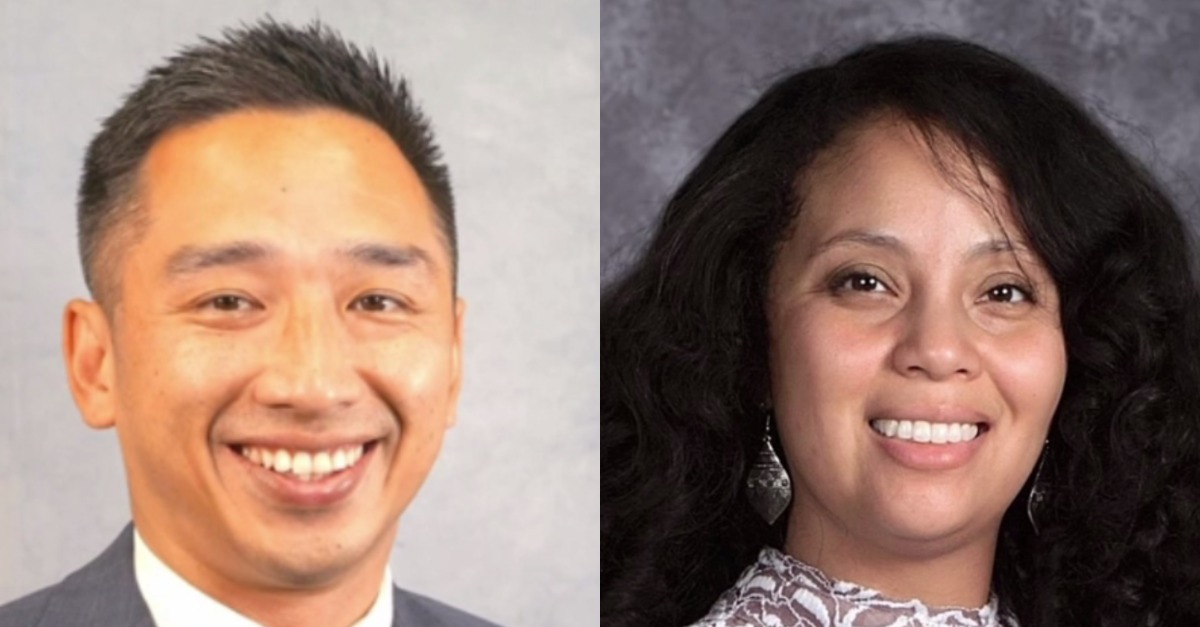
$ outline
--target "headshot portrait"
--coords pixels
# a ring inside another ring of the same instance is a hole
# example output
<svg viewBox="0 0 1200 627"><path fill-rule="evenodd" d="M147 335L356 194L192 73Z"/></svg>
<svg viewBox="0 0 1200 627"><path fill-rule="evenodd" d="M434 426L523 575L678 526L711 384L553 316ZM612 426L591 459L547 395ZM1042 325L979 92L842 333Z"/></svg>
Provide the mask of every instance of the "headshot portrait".
<svg viewBox="0 0 1200 627"><path fill-rule="evenodd" d="M6 5L4 25L0 213L0 475L0 625L598 625L598 144L598 12L594 2L518 2L487 8L464 2L227 3L112 1L66 11L47 5Z"/></svg>
<svg viewBox="0 0 1200 627"><path fill-rule="evenodd" d="M825 625L1086 626L1187 625L1200 623L1200 294L1197 284L1197 150L1200 146L1198 10L1171 2L1034 4L834 2L666 5L617 0L602 7L601 588L601 623L607 626L792 627Z"/></svg>

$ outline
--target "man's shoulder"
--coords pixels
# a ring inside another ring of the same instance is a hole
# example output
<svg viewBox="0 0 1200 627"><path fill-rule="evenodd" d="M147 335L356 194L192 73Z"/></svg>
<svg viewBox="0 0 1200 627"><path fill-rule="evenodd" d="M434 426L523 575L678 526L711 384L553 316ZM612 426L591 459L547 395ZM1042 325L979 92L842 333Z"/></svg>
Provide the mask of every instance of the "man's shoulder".
<svg viewBox="0 0 1200 627"><path fill-rule="evenodd" d="M38 624L45 612L46 607L57 586L49 586L38 591L0 606L0 627L25 627Z"/></svg>
<svg viewBox="0 0 1200 627"><path fill-rule="evenodd" d="M132 526L127 526L108 548L93 560L58 583L11 602L0 607L0 627L28 627L38 625L66 626L108 624L133 625L150 625L149 613L136 586L132 564Z"/></svg>
<svg viewBox="0 0 1200 627"><path fill-rule="evenodd" d="M394 586L394 608L395 620L394 625L419 625L431 627L496 627L495 624L432 599Z"/></svg>

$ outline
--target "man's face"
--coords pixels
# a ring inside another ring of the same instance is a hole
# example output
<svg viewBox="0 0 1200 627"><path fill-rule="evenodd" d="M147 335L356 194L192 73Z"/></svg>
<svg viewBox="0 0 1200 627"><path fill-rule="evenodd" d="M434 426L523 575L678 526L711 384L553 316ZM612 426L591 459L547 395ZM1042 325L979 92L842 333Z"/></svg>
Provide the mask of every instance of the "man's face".
<svg viewBox="0 0 1200 627"><path fill-rule="evenodd" d="M366 121L327 109L300 112L240 111L168 133L153 146L142 168L138 201L148 221L145 233L119 255L120 302L93 343L71 328L97 311L75 302L67 312L68 352L76 395L90 425L117 427L129 479L135 522L149 546L191 581L273 587L321 586L366 565L382 569L388 558L398 519L429 472L454 413L459 389L462 305L453 295L451 260L429 199L409 163L384 132Z"/></svg>

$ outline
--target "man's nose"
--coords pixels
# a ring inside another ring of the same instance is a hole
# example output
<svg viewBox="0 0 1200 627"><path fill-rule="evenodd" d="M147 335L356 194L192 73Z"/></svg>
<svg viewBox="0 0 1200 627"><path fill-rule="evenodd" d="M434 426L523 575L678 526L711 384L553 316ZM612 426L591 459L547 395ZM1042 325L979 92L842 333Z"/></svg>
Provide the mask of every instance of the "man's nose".
<svg viewBox="0 0 1200 627"><path fill-rule="evenodd" d="M309 303L292 307L286 315L275 342L266 349L270 351L266 367L260 374L255 384L255 400L262 405L308 415L316 415L351 406L365 394L365 384L355 368L353 341L339 312L331 306Z"/></svg>
<svg viewBox="0 0 1200 627"><path fill-rule="evenodd" d="M901 335L893 351L893 367L905 377L923 377L937 381L958 377L972 379L980 372L980 357L975 343L978 330L974 326L967 312L955 304L950 297L939 301L924 299L911 303L903 316Z"/></svg>

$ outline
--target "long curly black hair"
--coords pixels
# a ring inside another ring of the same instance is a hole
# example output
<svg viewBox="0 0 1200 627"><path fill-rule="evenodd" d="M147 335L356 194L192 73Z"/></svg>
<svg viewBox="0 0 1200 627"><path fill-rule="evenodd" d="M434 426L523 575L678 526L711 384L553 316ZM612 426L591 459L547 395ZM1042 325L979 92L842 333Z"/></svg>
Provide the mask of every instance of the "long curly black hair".
<svg viewBox="0 0 1200 627"><path fill-rule="evenodd" d="M1044 79L999 54L970 43L938 37L917 37L867 46L831 64L802 71L778 81L720 137L670 200L645 254L602 295L602 623L607 626L678 625L697 620L765 545L781 546L785 517L773 528L761 521L744 498L745 475L764 434L760 400L769 397L765 285L776 252L802 206L795 181L814 158L854 125L880 113L896 114L931 136L947 136L997 175L1028 241L1048 268L1060 293L1062 327L1068 351L1068 376L1049 434L1049 454L1039 482L1050 495L1039 511L1036 533L1024 513L1028 482L1003 518L991 585L1004 606L1026 626L1200 625L1200 302L1188 228L1156 182L1071 100Z"/></svg>

